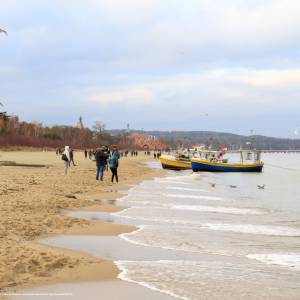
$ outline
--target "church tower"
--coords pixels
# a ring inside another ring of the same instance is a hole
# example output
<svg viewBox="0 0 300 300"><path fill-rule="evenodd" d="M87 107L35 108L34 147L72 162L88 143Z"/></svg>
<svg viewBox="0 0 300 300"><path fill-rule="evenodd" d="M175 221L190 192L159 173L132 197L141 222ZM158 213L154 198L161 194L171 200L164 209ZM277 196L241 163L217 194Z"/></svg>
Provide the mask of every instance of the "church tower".
<svg viewBox="0 0 300 300"><path fill-rule="evenodd" d="M128 123L126 128L125 131L126 134L130 134L130 130L131 132L130 128L130 124Z"/></svg>
<svg viewBox="0 0 300 300"><path fill-rule="evenodd" d="M82 129L84 129L84 126L82 121L82 117L80 116L78 121L77 124L77 128Z"/></svg>

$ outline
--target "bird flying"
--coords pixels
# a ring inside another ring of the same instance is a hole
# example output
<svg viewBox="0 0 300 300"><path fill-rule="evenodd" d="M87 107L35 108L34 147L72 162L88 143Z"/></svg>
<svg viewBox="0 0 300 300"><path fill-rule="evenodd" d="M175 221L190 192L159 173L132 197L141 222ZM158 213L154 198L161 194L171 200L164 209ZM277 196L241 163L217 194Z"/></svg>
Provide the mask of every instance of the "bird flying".
<svg viewBox="0 0 300 300"><path fill-rule="evenodd" d="M0 28L0 33L4 33L7 37L8 35L8 34L6 30Z"/></svg>

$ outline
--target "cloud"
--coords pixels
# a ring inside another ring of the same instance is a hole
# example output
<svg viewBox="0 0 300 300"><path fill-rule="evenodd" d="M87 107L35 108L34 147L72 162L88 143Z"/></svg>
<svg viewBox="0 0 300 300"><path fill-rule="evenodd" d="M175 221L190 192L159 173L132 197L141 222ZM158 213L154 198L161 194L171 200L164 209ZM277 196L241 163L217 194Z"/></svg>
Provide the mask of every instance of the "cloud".
<svg viewBox="0 0 300 300"><path fill-rule="evenodd" d="M246 71L242 79L243 81L256 87L266 87L279 89L291 87L300 87L300 69L292 69L284 70L268 69L268 70Z"/></svg>
<svg viewBox="0 0 300 300"><path fill-rule="evenodd" d="M142 86L131 87L123 88L111 91L99 92L89 97L90 101L94 102L99 104L108 105L116 103L123 103L131 105L142 105L146 104L150 102L154 99L154 95L152 91L146 87Z"/></svg>
<svg viewBox="0 0 300 300"><path fill-rule="evenodd" d="M132 0L113 0L109 1L81 0L71 2L57 1L45 1L41 7L40 1L29 0L25 3L4 1L1 6L3 22L9 25L10 36L7 45L11 45L23 50L27 56L43 56L45 62L62 63L71 59L80 61L84 57L97 61L101 60L107 67L129 71L136 68L149 70L166 68L181 70L197 66L201 67L218 64L237 64L242 62L254 64L262 60L275 62L298 57L300 26L298 14L300 3L292 0L284 1L275 0L257 1L227 0L216 2L206 0L198 1L191 0L184 3L180 0L167 1L149 0L144 1Z"/></svg>
<svg viewBox="0 0 300 300"><path fill-rule="evenodd" d="M288 93L290 88L296 88L294 93L300 93L300 69L289 69L285 70L275 69L247 70L249 69L216 69L200 73L178 74L157 80L158 81L145 82L138 85L116 86L108 91L104 89L89 97L91 101L103 104L123 103L140 106L146 103L158 103L166 102L175 106L176 109L181 102L188 104L195 104L202 101L207 102L206 107L216 106L225 106L231 103L238 103L242 105L248 105L252 103L259 103L263 106L268 106L273 101L278 91ZM288 102L298 104L298 99L296 97L281 103L283 106Z"/></svg>
<svg viewBox="0 0 300 300"><path fill-rule="evenodd" d="M129 118L143 126L143 122L156 122L162 126L196 128L198 110L210 111L210 116L218 116L218 122L214 119L209 125L222 124L234 124L234 119L225 119L229 115L241 116L242 127L259 113L269 114L268 122L278 128L278 115L283 112L300 110L299 98L300 58L300 20L298 16L300 2L295 0L226 0L222 1L200 0L144 0L107 0L47 1L31 0L25 1L3 0L0 7L1 26L9 31L9 37L0 37L1 57L0 84L1 97L6 99L5 104L12 112L46 122L59 122L57 111L63 106L72 106L77 117L83 110L91 119L100 107L110 116L116 114L114 126L124 118ZM60 112L61 123L70 117Z"/></svg>

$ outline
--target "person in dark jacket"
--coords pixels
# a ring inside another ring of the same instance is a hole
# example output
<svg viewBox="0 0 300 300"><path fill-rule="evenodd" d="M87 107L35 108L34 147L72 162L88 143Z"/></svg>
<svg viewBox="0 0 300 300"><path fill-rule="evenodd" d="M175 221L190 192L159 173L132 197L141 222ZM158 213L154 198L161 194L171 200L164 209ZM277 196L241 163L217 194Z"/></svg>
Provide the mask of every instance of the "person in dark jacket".
<svg viewBox="0 0 300 300"><path fill-rule="evenodd" d="M103 181L103 177L104 173L107 163L108 156L107 155L103 150L102 148L100 149L101 148L97 149L95 153L96 165L96 180L100 180Z"/></svg>
<svg viewBox="0 0 300 300"><path fill-rule="evenodd" d="M113 151L109 160L109 166L112 173L111 183L112 182L114 182L114 177L116 180L117 183L118 181L118 176L117 171L119 164L118 162L120 158L120 154L116 146L113 146Z"/></svg>
<svg viewBox="0 0 300 300"><path fill-rule="evenodd" d="M74 161L74 151L71 147L70 149L70 160L69 164L71 165L72 162L74 167L75 165L76 167L76 165Z"/></svg>

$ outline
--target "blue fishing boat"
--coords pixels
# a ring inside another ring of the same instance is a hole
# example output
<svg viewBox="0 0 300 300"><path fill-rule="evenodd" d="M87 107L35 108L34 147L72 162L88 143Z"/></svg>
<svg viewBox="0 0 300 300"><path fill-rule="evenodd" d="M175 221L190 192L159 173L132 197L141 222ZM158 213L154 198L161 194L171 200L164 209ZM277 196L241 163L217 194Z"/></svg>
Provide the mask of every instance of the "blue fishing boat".
<svg viewBox="0 0 300 300"><path fill-rule="evenodd" d="M241 151L241 161L238 163L228 163L228 159L220 159L216 156L212 155L209 156L207 154L206 157L193 158L191 159L192 169L195 172L201 171L218 172L262 172L263 167L264 163L260 159L261 154L260 151Z"/></svg>

